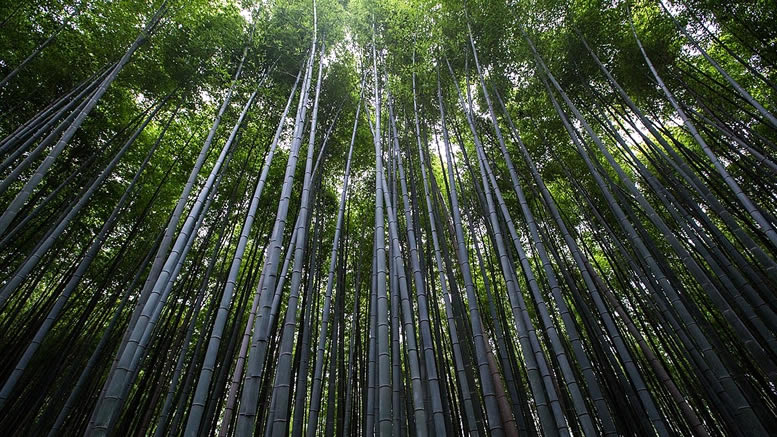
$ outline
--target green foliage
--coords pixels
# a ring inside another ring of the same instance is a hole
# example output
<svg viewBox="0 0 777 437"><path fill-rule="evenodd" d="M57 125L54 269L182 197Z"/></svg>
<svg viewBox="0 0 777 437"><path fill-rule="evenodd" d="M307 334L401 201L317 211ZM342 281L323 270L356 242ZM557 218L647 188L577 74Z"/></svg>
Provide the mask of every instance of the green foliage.
<svg viewBox="0 0 777 437"><path fill-rule="evenodd" d="M543 241L560 257L548 262L558 271L564 298L583 334L584 351L592 353L613 393L618 387L623 358L612 352L614 339L596 336L603 328L580 272L572 266L571 252L535 179L541 179L584 256L623 303L684 393L715 431L726 431L719 408L708 401L682 340L675 337L655 306L658 281L639 251L595 176L600 176L668 276L723 355L727 365L758 367L750 349L738 344L728 321L742 313L719 308L635 196L630 180L717 287L725 288L716 263L745 263L757 278L769 276L769 266L756 266L760 249L768 260L775 252L761 226L750 219L754 210L773 222L775 176L751 150L773 158L777 133L683 34L682 28L742 87L774 114L777 99L776 4L768 1L722 3L708 0L657 3L653 1L474 0L316 0L318 55L312 74L324 69L313 155L317 157L328 131L314 216L320 224L319 253L329 254L354 120L359 107L346 218L348 258L343 267L345 306L368 307L375 212L375 149L370 124L375 122L373 60L381 93L383 151L389 157L388 97L395 112L400 152L416 198L412 203L428 286L439 287L417 149L414 117L419 116L422 143L441 221L450 209L437 92L440 85L461 184L457 186L463 215L479 231L487 269L474 275L478 299L485 308L485 272L492 273L498 309L509 315L511 304L483 202L475 141L455 89L472 92L474 122L505 201L539 285L536 296L506 233L501 230L531 322L539 324L543 304L557 325L561 319L543 264L502 155L476 68L474 46L505 142ZM281 195L299 89L286 119L279 119L297 75L309 58L314 35L312 0L240 1L177 0L105 94L24 205L14 227L27 217L10 243L0 243L0 281L7 281L122 147L154 104L169 99L111 174L19 288L23 292L0 308L0 327L14 327L22 336L0 340L0 346L19 356L71 271L98 233L154 143L160 143L108 237L55 326L23 381L38 381L46 360L60 353L83 366L141 262L165 228L223 101L232 95L183 213L185 218L251 92L258 94L242 125L209 210L162 317L165 336L153 337L154 359L173 361L185 328L183 321L203 283L203 309L218 306L251 194L278 124L284 125L246 253L257 250L253 272L242 261L238 292L243 306L230 306L227 327L236 333L218 355L232 354L239 344ZM0 78L11 72L51 36L55 38L0 90L0 139L80 84L89 82L120 58L163 2L159 1L38 0L0 3ZM646 114L701 185L733 212L729 221L652 148L658 142L636 117L588 52L587 44L637 107ZM648 57L743 192L757 201L754 209L739 207L739 201L654 80L632 33L632 23ZM31 435L53 423L61 385L75 370L52 375L51 390L38 397L28 389L13 408L36 404L35 417L3 419ZM552 85L529 47L530 40L569 100L575 104L628 179L619 176ZM745 376L748 397L764 402L763 417L773 413L775 398L759 369ZM675 419L679 410L660 377L652 374L646 383L662 413ZM297 165L283 242L284 251L300 206L304 165ZM37 157L0 196L0 206L6 209L46 154ZM467 312L474 303L451 291L457 317L468 343ZM667 201L624 152L626 146L675 200ZM157 413L159 400L138 383L130 393L148 403L147 417ZM458 379L446 336L439 351L448 380ZM552 100L568 118L595 170L587 166ZM540 174L535 176L507 124L508 113ZM85 396L67 431L88 420L93 398ZM583 433L571 408L571 391L562 387L562 401L574 433ZM147 368L137 380L169 382L170 369ZM203 313L193 313L196 335L206 340L212 321ZM358 322L359 347L367 348L366 315L359 319L348 310L339 314ZM453 252L455 236L447 222L439 230L442 244ZM498 372L507 353L520 358L524 344L497 352ZM123 331L138 295L135 289L119 320ZM520 389L531 394L523 366L515 364ZM134 414L119 419L133 431L145 431ZM633 330L624 335L629 350L642 351ZM453 327L439 310L436 336ZM523 334L511 322L503 329L509 342ZM27 150L2 169L3 178L28 155ZM539 333L539 354L552 350L546 333ZM685 418L672 421L677 433L691 432ZM464 277L451 254L452 283ZM307 153L309 122L305 122L300 157ZM647 372L653 362L636 352L640 370ZM610 121L627 144L620 144L602 120ZM285 289L281 289L280 321L287 308ZM535 402L526 402L527 417L535 421ZM678 205L689 210L683 223L674 212ZM561 327L561 346L570 347L569 333ZM401 200L396 208L400 228L405 226ZM610 403L619 408L620 394L606 393ZM444 308L445 299L437 295L433 311ZM564 383L554 357L553 377ZM465 230L467 249L474 248L469 228ZM102 373L89 382L98 393ZM629 433L644 425L618 424ZM313 292L314 307L318 311L323 299ZM739 284L763 288L749 277ZM497 91L505 102L505 115L496 100ZM487 320L487 330L495 334L495 320ZM473 165L473 173L463 164L465 155ZM14 369L9 360L0 377ZM400 229L403 250L410 244ZM618 314L618 330L628 322ZM212 255L214 269L204 275ZM147 268L139 270L141 288ZM722 118L715 124L700 117ZM186 362L198 362L192 351Z"/></svg>

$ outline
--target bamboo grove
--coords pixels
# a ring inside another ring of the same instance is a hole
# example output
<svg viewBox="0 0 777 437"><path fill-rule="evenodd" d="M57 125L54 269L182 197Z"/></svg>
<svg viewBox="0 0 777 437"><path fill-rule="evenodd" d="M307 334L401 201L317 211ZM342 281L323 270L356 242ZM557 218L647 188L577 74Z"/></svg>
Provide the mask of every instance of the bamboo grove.
<svg viewBox="0 0 777 437"><path fill-rule="evenodd" d="M777 433L777 18L775 3L692 0L576 1L279 0L272 2L30 0L0 4L0 430L3 435L433 436L770 435Z"/></svg>

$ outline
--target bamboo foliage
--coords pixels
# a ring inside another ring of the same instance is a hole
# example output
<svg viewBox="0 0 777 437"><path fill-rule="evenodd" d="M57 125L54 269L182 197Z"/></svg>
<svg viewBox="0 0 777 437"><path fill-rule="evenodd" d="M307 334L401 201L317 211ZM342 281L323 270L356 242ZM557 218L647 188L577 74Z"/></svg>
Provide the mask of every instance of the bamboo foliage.
<svg viewBox="0 0 777 437"><path fill-rule="evenodd" d="M777 194L777 137L773 5L690 1L572 3L561 9L550 2L301 1L212 3L194 2L73 2L0 6L0 309L0 429L8 435L168 435L419 436L771 435L777 433ZM2 44L27 33L31 41L16 53Z"/></svg>

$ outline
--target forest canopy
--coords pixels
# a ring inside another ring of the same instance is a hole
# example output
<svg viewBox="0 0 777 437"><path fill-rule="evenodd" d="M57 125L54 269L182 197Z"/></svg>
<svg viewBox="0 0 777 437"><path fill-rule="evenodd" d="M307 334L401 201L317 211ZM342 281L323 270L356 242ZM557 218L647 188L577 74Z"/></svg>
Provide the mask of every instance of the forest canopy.
<svg viewBox="0 0 777 437"><path fill-rule="evenodd" d="M724 2L705 0L266 0L29 0L0 3L0 433L7 435L425 436L777 435L777 12L774 1Z"/></svg>

